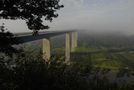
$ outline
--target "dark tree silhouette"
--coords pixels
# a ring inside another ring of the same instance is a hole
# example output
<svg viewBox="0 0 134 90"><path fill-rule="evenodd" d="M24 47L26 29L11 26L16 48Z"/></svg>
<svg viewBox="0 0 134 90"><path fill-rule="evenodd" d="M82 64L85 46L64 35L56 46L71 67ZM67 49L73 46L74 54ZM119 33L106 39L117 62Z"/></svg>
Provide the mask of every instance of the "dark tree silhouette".
<svg viewBox="0 0 134 90"><path fill-rule="evenodd" d="M9 55L10 54L13 52L16 52L16 49L11 46L14 44L18 44L19 43L17 39L15 38L13 34L8 31L7 30L4 25L4 22L2 26L0 26L0 52L3 52Z"/></svg>
<svg viewBox="0 0 134 90"><path fill-rule="evenodd" d="M45 20L49 20L51 22L53 19L54 18L58 17L58 14L55 12L64 6L63 5L59 5L60 0L0 0L0 19L9 19L13 20L20 19L25 20L27 25L30 30L33 30L34 34L38 33L39 30L47 29L49 28L48 26L43 24L43 19ZM4 26L3 24L0 29L0 52L11 52L8 50L13 50L12 45L18 43L14 37L14 35L12 33L5 31Z"/></svg>
<svg viewBox="0 0 134 90"><path fill-rule="evenodd" d="M59 16L57 15L59 14L55 13L57 9L58 10L63 7L63 5L59 5L60 0L0 0L0 18L3 19L14 19L12 20L20 19L25 20L27 24L29 29L32 30L39 30L46 29L50 28L46 25L43 25L43 17L46 20L52 21L54 17L55 18Z"/></svg>

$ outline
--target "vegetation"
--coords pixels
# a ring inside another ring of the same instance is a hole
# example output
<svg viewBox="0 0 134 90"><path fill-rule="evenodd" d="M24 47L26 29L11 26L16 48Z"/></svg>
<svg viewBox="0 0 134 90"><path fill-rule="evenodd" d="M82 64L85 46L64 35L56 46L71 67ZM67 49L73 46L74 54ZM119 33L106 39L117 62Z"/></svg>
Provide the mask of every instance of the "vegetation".
<svg viewBox="0 0 134 90"><path fill-rule="evenodd" d="M10 19L14 20L19 19L25 20L29 29L32 30L37 30L48 29L48 26L43 25L43 19L51 21L54 20L52 19L58 17L58 15L59 14L55 13L57 9L58 10L63 7L63 5L59 5L60 0L39 0L41 1L37 0L0 0L0 18L3 19Z"/></svg>
<svg viewBox="0 0 134 90"><path fill-rule="evenodd" d="M41 54L40 53L36 54L31 50L24 50L23 52L16 54L15 53L13 57L6 56L3 54L1 54L0 59L0 89L3 90L25 90L50 90L54 89L65 90L84 90L110 90L130 90L134 88L134 84L132 81L131 84L126 82L127 81L121 80L119 84L118 81L113 81L111 82L109 78L107 76L108 71L106 69L102 71L98 68L99 69L92 68L92 63L88 61L88 63L87 64L73 63L69 65L63 64L65 63L58 58L55 59L54 57L51 58L51 62L50 64L46 63L45 62L42 58ZM118 75L120 78L123 73L123 69Z"/></svg>
<svg viewBox="0 0 134 90"><path fill-rule="evenodd" d="M94 47L90 46L84 47L80 44L80 48L78 48L76 53L72 53L71 56L71 61L70 65L66 65L64 62L64 57L61 55L64 50L62 49L59 50L59 55L57 56L53 55L51 58L51 62L49 64L45 62L42 58L42 54L40 52L40 46L38 51L33 48L35 47L31 47L30 43L23 46L24 47L20 52L16 54L14 53L11 57L6 55L2 53L0 55L0 90L38 90L48 90L52 89L67 90L116 90L130 90L134 88L133 71L133 66L134 60L133 62L134 53L131 51L124 51L116 49L106 48L99 48L94 46ZM56 49L59 45L54 43L58 43L57 41L52 43L55 44L54 50L58 50ZM35 42L36 45L40 42ZM36 48L37 49L37 45Z"/></svg>
<svg viewBox="0 0 134 90"><path fill-rule="evenodd" d="M43 24L43 20L49 20L51 22L53 19L54 18L58 17L58 14L55 12L64 6L59 4L60 0L0 0L0 19L9 19L14 20L18 19L25 20L27 25L30 30L33 30L33 35L38 34L38 31L41 30L50 28L48 26ZM14 48L11 46L19 43L19 39L18 41L11 32L5 30L7 29L5 28L4 24L1 26L0 27L0 52L4 52L10 54L8 53L12 54L11 53L16 51L15 48Z"/></svg>
<svg viewBox="0 0 134 90"><path fill-rule="evenodd" d="M121 35L113 34L107 35L109 34L99 34L95 35L93 34L89 35L85 34L80 36L79 43L79 48L77 48L75 53L71 53L71 58L70 65L66 65L64 62L64 57L59 54L63 54L64 50L62 46L59 46L58 41L62 41L63 39L58 40L54 40L55 46L52 50L60 55L55 55L54 52L50 63L46 63L44 59L42 59L42 54L40 51L33 50L31 46L27 48L27 47L20 49L21 50L17 52L16 49L11 46L19 43L14 36L14 35L7 31L6 30L3 23L0 29L0 42L1 40L0 47L0 62L0 90L50 90L54 89L63 90L132 90L134 87L134 62L133 57L134 59L134 49L133 36L129 37ZM0 0L0 19L10 19L14 20L19 19L25 20L27 24L29 29L36 31L44 29L48 29L48 25L43 25L43 19L51 21L59 15L54 12L59 9L63 7L63 5L59 5L60 0L4 0ZM17 53L12 53L16 51Z"/></svg>
<svg viewBox="0 0 134 90"><path fill-rule="evenodd" d="M13 34L6 30L5 25L4 27L4 22L3 24L0 28L0 52L3 52L9 55L12 55L10 54L14 53L18 51L16 49L12 47L12 45L17 44L19 43L17 39L15 38Z"/></svg>

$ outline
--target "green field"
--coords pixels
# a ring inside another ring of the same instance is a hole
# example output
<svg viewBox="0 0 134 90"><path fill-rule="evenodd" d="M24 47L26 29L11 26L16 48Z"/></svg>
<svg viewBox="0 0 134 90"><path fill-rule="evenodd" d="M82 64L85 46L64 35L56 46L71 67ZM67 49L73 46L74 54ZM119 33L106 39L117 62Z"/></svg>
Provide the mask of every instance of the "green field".
<svg viewBox="0 0 134 90"><path fill-rule="evenodd" d="M134 70L134 52L130 51L129 52L124 50L125 51L119 51L119 50L112 52L108 49L101 49L91 48L93 49L89 48L77 48L76 52L71 55L71 60L73 63L86 64L90 62L91 66L94 68L109 69L115 71L117 71L121 69L121 68L130 70Z"/></svg>

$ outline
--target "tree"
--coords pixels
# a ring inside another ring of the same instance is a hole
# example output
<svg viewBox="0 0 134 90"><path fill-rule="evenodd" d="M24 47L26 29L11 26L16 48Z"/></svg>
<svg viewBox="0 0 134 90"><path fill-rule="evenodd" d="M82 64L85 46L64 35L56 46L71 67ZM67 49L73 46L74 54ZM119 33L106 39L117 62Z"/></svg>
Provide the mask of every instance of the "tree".
<svg viewBox="0 0 134 90"><path fill-rule="evenodd" d="M58 17L58 14L54 12L56 12L56 10L58 10L63 7L63 5L59 5L60 0L0 0L0 18L3 19L10 19L14 20L19 19L25 20L29 29L32 30L39 30L46 29L50 28L46 25L43 25L43 17L45 20L49 20L51 22L53 19L54 18Z"/></svg>
<svg viewBox="0 0 134 90"><path fill-rule="evenodd" d="M55 12L64 6L59 4L60 0L0 0L0 19L9 19L13 20L20 19L25 20L27 25L29 29L34 31L35 32L39 31L40 30L46 29L50 28L46 25L43 25L43 19L48 20L51 22L53 19L54 18L58 17L58 14ZM5 32L5 29L3 24L0 28L0 52L6 52L6 53L10 52L9 50L13 51L14 49L12 47L13 44L20 43L14 40L17 40L15 39L13 34L9 32Z"/></svg>
<svg viewBox="0 0 134 90"><path fill-rule="evenodd" d="M4 25L4 22L1 27L0 25L0 52L3 52L9 55L13 52L16 52L16 49L11 46L14 44L18 44L18 42L17 38L15 38L13 34L8 31L7 30Z"/></svg>

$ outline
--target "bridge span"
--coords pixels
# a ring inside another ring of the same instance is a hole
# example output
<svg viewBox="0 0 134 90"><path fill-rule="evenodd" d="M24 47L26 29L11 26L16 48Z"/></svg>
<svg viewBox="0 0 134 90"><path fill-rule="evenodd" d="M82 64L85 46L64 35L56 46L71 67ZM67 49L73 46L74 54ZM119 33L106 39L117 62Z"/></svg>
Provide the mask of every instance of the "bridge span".
<svg viewBox="0 0 134 90"><path fill-rule="evenodd" d="M19 39L19 43L24 43L33 41L42 39L43 44L42 51L43 55L43 59L47 62L51 61L50 60L51 54L51 46L50 48L51 44L50 46L51 42L50 41L51 37L57 36L60 35L65 35L65 62L69 62L70 58L70 52L75 52L75 48L77 47L77 40L78 34L77 36L77 31L73 30L71 31L48 31L40 32L36 35L34 35L31 33L16 33L14 34L17 39L18 41Z"/></svg>

